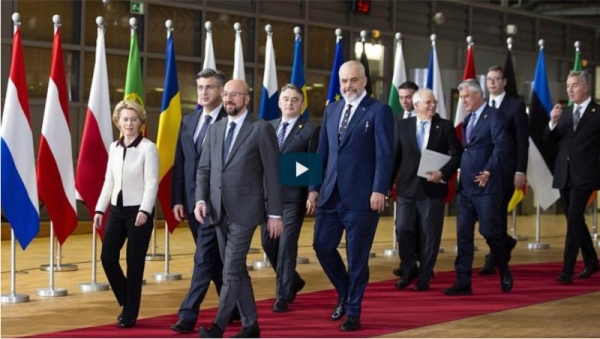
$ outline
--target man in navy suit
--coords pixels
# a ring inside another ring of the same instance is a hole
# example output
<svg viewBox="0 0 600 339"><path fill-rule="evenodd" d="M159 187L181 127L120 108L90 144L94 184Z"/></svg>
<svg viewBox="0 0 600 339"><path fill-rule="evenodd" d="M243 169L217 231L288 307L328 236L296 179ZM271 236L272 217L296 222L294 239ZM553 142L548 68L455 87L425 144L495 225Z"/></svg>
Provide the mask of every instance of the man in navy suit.
<svg viewBox="0 0 600 339"><path fill-rule="evenodd" d="M437 101L430 89L421 89L414 94L414 102L417 112L417 116L397 121L395 128L393 179L396 179L397 198L396 223L403 274L396 284L397 289L407 288L415 276L413 272L418 272L418 281L413 290L418 291L429 290L432 276L439 249L443 229L445 198L448 194L448 182L460 164L462 149L455 132L452 122L442 118L436 113ZM426 149L449 155L450 159L444 166L428 172L428 177L424 178L417 175L422 153ZM417 269L416 258L420 258L421 265Z"/></svg>
<svg viewBox="0 0 600 339"><path fill-rule="evenodd" d="M483 236L494 254L495 262L500 272L500 284L502 291L509 292L513 285L513 279L508 266L508 259L500 217L507 210L501 211L503 191L503 164L507 147L505 117L497 110L487 105L480 86L474 79L469 79L462 82L458 87L460 97L466 109L470 113L465 119L463 125L463 144L464 150L462 154L458 187L457 234L457 256L455 260L456 281L454 285L444 290L446 295L463 295L472 294L471 280L474 246L474 233L475 223L479 221L479 231Z"/></svg>
<svg viewBox="0 0 600 339"><path fill-rule="evenodd" d="M517 241L507 233L508 225L507 211L509 203L514 193L515 189L520 189L526 185L526 173L528 161L529 137L529 123L524 103L520 100L509 95L505 91L507 80L504 75L504 70L499 66L493 66L488 69L486 80L487 87L489 94L488 103L490 107L497 108L505 117L506 123L508 148L503 162L504 190L501 208L501 223L504 229L505 246L510 260L510 255L515 246ZM486 255L484 264L479 274L486 275L493 274L495 271L493 251Z"/></svg>
<svg viewBox="0 0 600 339"><path fill-rule="evenodd" d="M589 80L586 71L575 71L570 73L567 79L567 93L573 105L564 111L558 103L551 112L551 119L544 132L543 139L545 144L559 146L554 169L553 187L559 189L562 203L567 221L567 230L565 244L563 269L557 280L563 284L572 284L575 267L579 249L581 250L585 266L578 276L580 278L590 278L593 273L600 271L600 265L588 227L585 221L585 209L591 193L600 189L600 107L590 96Z"/></svg>
<svg viewBox="0 0 600 339"><path fill-rule="evenodd" d="M365 90L367 81L363 65L356 61L348 61L342 65L339 71L340 84L343 100L327 105L322 122L318 152L324 158L325 176L323 185L311 187L307 204L309 209L316 205L317 209L313 244L318 260L338 293L338 301L331 316L332 320L342 319L343 314L347 315L339 330L351 331L360 329L361 302L369 279L368 261L380 214L385 209L392 169L393 149L393 115L390 107L368 96ZM337 249L344 231L346 232L346 249L348 265L347 269Z"/></svg>
<svg viewBox="0 0 600 339"><path fill-rule="evenodd" d="M278 238L271 238L267 225L263 224L261 228L261 236L262 246L268 259L276 273L276 301L272 309L273 312L287 312L289 308L289 303L293 302L297 294L305 285L305 281L301 278L296 269L298 246L298 241L305 215L314 213L314 209L307 212L307 206L308 186L282 186L283 208L283 234ZM301 112L304 105L304 96L301 89L297 86L292 84L287 84L280 89L279 107L282 113L282 118L270 121L277 132L280 154L299 153L315 153L318 145L319 127L302 117Z"/></svg>
<svg viewBox="0 0 600 339"><path fill-rule="evenodd" d="M223 283L222 274L223 265L219 253L214 225L209 223L201 224L195 218L193 212L195 205L196 173L203 144L210 126L215 122L226 116L221 99L221 94L225 81L225 76L222 72L204 68L197 76L196 80L197 86L198 102L203 107L183 117L180 127L176 148L175 158L172 175L172 193L171 200L176 220L181 221L187 215L188 223L196 244L193 273L190 288L178 312L179 317L178 322L171 326L172 330L182 333L192 333L198 318L200 305L206 295L211 279L215 284L216 289L219 294Z"/></svg>

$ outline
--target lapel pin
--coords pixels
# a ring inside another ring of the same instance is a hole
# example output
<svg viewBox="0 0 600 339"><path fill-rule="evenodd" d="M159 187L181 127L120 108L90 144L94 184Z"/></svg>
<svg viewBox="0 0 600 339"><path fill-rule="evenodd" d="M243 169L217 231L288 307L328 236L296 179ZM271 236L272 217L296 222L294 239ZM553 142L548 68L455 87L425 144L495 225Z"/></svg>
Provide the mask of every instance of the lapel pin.
<svg viewBox="0 0 600 339"><path fill-rule="evenodd" d="M484 119L487 119L488 115L486 115L488 114L484 115Z"/></svg>
<svg viewBox="0 0 600 339"><path fill-rule="evenodd" d="M300 125L299 124L298 129L300 129L304 126L302 125Z"/></svg>
<svg viewBox="0 0 600 339"><path fill-rule="evenodd" d="M593 107L591 111L594 112L597 110L594 108Z"/></svg>

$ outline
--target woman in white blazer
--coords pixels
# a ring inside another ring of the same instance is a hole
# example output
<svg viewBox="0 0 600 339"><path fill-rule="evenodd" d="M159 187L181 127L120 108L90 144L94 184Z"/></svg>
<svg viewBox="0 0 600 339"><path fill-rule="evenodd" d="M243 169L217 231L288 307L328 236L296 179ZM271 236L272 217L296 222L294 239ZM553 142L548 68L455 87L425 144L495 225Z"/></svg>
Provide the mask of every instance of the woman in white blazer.
<svg viewBox="0 0 600 339"><path fill-rule="evenodd" d="M123 308L118 318L118 327L127 328L135 325L139 312L145 260L153 227L154 207L158 189L158 153L156 145L141 135L142 129L146 122L146 112L138 103L128 100L123 100L117 104L113 114L113 121L123 136L110 145L108 164L102 191L95 209L94 226L101 229L104 211L111 205L104 233L101 261L107 277L117 301ZM127 271L125 275L120 264L120 252L124 244L127 239L126 257Z"/></svg>

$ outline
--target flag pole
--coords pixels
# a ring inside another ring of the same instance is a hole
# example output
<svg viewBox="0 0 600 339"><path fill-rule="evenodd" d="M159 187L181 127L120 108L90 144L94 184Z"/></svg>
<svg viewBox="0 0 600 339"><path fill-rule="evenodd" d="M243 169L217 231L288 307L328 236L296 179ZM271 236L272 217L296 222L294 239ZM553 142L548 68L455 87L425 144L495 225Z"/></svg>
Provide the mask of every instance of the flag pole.
<svg viewBox="0 0 600 339"><path fill-rule="evenodd" d="M67 289L54 287L54 242L54 230L53 223L51 220L50 225L50 248L49 274L49 288L43 288L37 289L37 295L43 297L53 297L66 296L68 293ZM56 28L57 21L60 22L60 18L57 14L53 17L55 24ZM55 18L58 17L58 19Z"/></svg>
<svg viewBox="0 0 600 339"><path fill-rule="evenodd" d="M16 245L14 230L11 226L11 229L11 289L9 294L2 294L0 299L2 303L15 303L30 302L29 294L16 294ZM18 33L17 32L21 23L20 18L20 14L16 12L12 14L14 33ZM15 60L12 61L14 64Z"/></svg>
<svg viewBox="0 0 600 339"><path fill-rule="evenodd" d="M179 273L169 273L170 268L169 265L170 258L169 254L170 248L170 236L168 224L165 219L165 252L164 257L165 265L165 269L164 273L153 273L153 279L157 281L164 281L181 280L183 276ZM167 33L166 37L168 41L172 34L173 28L173 23L170 19L165 21L165 25ZM168 54L166 58L169 58Z"/></svg>

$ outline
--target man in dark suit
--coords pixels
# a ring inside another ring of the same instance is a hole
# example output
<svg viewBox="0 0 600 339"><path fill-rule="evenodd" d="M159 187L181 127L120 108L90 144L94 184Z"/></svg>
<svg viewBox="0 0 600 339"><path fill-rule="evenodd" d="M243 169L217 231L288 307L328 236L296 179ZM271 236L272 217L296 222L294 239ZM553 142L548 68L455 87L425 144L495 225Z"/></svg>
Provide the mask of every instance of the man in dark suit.
<svg viewBox="0 0 600 339"><path fill-rule="evenodd" d="M242 328L236 337L260 337L260 332L252 287L246 264L247 256L255 229L268 218L267 225L270 237L277 238L282 234L282 201L278 167L279 148L275 131L272 125L253 116L247 109L250 100L248 84L241 80L229 80L222 91L223 104L229 117L218 122L209 130L198 167L195 216L202 225L208 215L217 225L217 235L220 253L224 263L223 282L217 314L210 328L200 327L199 337L221 337L237 304L241 314Z"/></svg>
<svg viewBox="0 0 600 339"><path fill-rule="evenodd" d="M510 255L517 242L513 237L508 234L508 223L507 212L509 203L514 193L515 189L520 189L526 185L526 173L528 161L529 135L529 123L524 103L520 100L509 95L505 91L507 80L504 75L504 70L499 66L493 66L488 69L486 80L487 87L489 94L488 103L490 107L497 108L505 116L507 133L507 150L506 155L503 161L504 189L501 208L501 223L504 229L505 246L510 260ZM484 264L479 274L486 275L493 274L495 271L493 251L486 255Z"/></svg>
<svg viewBox="0 0 600 339"><path fill-rule="evenodd" d="M418 281L413 290L418 291L429 290L432 276L440 245L444 219L445 198L448 194L448 182L459 166L462 150L453 125L449 120L443 119L436 113L437 102L431 90L421 89L415 93L413 100L418 116L398 121L395 127L395 134L393 176L392 180L396 179L397 198L396 227L398 234L402 271L406 272L396 283L397 289L403 289L409 286L414 277L412 273L416 268L416 253L420 252L420 266L418 270ZM426 149L452 156L450 161L439 169L428 171L426 179L417 175L422 152Z"/></svg>
<svg viewBox="0 0 600 339"><path fill-rule="evenodd" d="M399 120L406 119L417 115L413 102L413 95L420 88L412 81L406 81L398 87L399 102L403 110L402 113L397 112L394 117L394 125L395 127ZM392 273L396 276L403 277L401 260L398 267L394 269ZM399 230L398 226L395 226L396 238L399 244ZM416 267L412 274L412 276L416 277L418 273L417 267ZM415 248L420 248L419 244L417 243ZM418 220L416 220L415 225L418 225ZM418 235L417 240L418 242ZM418 258L418 252L417 255Z"/></svg>
<svg viewBox="0 0 600 339"><path fill-rule="evenodd" d="M289 303L293 302L298 292L305 286L305 282L299 275L296 269L298 246L298 241L304 217L307 213L307 206L308 186L282 186L283 208L283 234L277 239L271 238L266 224L262 225L261 235L262 245L266 255L276 273L276 301L272 309L273 312L287 312L289 308ZM304 97L301 89L293 84L287 84L281 88L279 99L279 107L282 113L282 118L270 121L276 131L281 154L298 153L315 153L318 145L319 127L300 116L304 101ZM315 213L311 209L310 214Z"/></svg>
<svg viewBox="0 0 600 339"><path fill-rule="evenodd" d="M225 75L221 72L210 69L203 69L196 77L198 101L202 108L183 117L179 132L172 175L172 194L171 199L174 216L179 222L188 215L188 223L196 244L194 259L194 267L189 290L178 311L178 322L170 326L172 330L182 333L188 333L193 332L199 313L199 308L207 292L212 279L219 294L223 283L222 274L223 265L219 253L215 227L208 222L201 224L195 218L193 212L195 204L196 180L196 173L205 137L210 126L215 122L226 116L222 103L221 96L222 89L225 83Z"/></svg>
<svg viewBox="0 0 600 339"><path fill-rule="evenodd" d="M579 249L581 249L585 267L577 277L582 278L590 278L593 273L600 271L599 260L587 225L585 221L585 209L591 193L600 189L600 106L591 99L589 81L587 73L583 71L572 71L567 78L567 93L573 105L564 111L558 103L551 112L551 119L544 132L543 139L545 144L559 146L554 169L553 187L559 189L564 211L567 221L567 230L565 244L563 269L557 279L561 284L572 284L573 276Z"/></svg>
<svg viewBox="0 0 600 339"><path fill-rule="evenodd" d="M385 198L388 193L392 169L393 147L393 117L390 107L368 96L365 90L367 81L363 65L356 61L347 61L339 69L340 87L344 99L328 105L324 114L319 140L318 153L324 157L325 177L322 185L310 187L308 207L317 206L313 245L318 259L325 272L337 291L338 301L331 316L332 320L342 319L343 314L347 315L339 330L351 331L360 329L361 302L369 279L368 260L380 214L385 208ZM346 236L347 269L337 249L344 231Z"/></svg>
<svg viewBox="0 0 600 339"><path fill-rule="evenodd" d="M505 119L501 112L488 106L484 98L480 85L473 79L469 79L462 82L458 87L460 96L466 109L470 113L465 119L463 125L463 144L464 150L462 154L458 186L457 235L457 256L455 260L456 281L454 285L444 290L446 295L461 295L472 294L471 280L474 246L474 233L475 223L479 221L479 231L483 236L494 254L495 262L500 272L500 284L502 291L509 292L513 285L513 279L508 266L508 257L505 245L503 230L500 220L500 214L507 212L500 210L503 193L503 164L507 145Z"/></svg>

